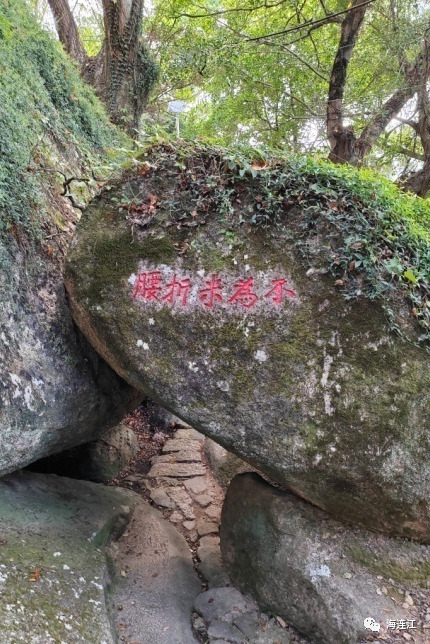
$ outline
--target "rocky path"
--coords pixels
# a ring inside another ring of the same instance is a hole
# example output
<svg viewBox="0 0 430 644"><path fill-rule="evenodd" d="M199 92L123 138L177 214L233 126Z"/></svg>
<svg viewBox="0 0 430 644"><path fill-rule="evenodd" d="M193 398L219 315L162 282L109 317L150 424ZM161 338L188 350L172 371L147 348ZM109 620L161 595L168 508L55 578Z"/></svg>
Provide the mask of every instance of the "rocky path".
<svg viewBox="0 0 430 644"><path fill-rule="evenodd" d="M148 474L148 486L150 498L154 504L162 508L166 517L184 536L190 545L196 569L200 575L204 586L215 587L230 585L231 581L221 562L218 531L224 493L212 475L205 461L203 446L205 437L191 428L180 428L172 439L167 440L160 455L154 458L152 467Z"/></svg>
<svg viewBox="0 0 430 644"><path fill-rule="evenodd" d="M140 488L140 492L154 506L145 511L137 511L129 528L118 543L115 554L117 575L112 602L114 619L120 640L128 644L195 644L199 642L218 644L232 643L275 644L306 643L280 619L265 615L254 602L242 595L233 585L221 561L218 532L224 493L208 466L204 449L204 437L192 428L184 426L165 442L161 453L152 458L152 466L146 476L131 475L125 480ZM161 513L168 522L161 520Z"/></svg>

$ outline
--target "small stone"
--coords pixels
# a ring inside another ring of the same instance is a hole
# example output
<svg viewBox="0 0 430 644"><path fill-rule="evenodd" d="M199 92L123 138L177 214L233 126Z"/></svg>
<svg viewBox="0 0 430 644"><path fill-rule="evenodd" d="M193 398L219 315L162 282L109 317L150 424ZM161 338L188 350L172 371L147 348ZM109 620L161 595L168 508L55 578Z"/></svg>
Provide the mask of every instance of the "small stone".
<svg viewBox="0 0 430 644"><path fill-rule="evenodd" d="M256 638L260 627L258 616L256 613L249 613L240 616L233 622L248 639Z"/></svg>
<svg viewBox="0 0 430 644"><path fill-rule="evenodd" d="M189 490L195 494L199 494L205 492L207 489L207 484L204 479L198 478L190 478L189 480L185 481L184 482L184 486Z"/></svg>
<svg viewBox="0 0 430 644"><path fill-rule="evenodd" d="M195 519L195 515L192 506L192 502L191 498L188 494L183 488L179 487L172 487L168 489L168 494L172 500L183 514L187 520L191 520Z"/></svg>
<svg viewBox="0 0 430 644"><path fill-rule="evenodd" d="M173 509L176 507L174 502L170 498L166 492L163 488L156 488L151 491L150 496L151 499L155 504L168 509Z"/></svg>
<svg viewBox="0 0 430 644"><path fill-rule="evenodd" d="M200 560L200 570L207 581L209 588L216 588L231 585L231 580L222 563L220 549L219 545L205 546L200 545L197 550L197 554Z"/></svg>
<svg viewBox="0 0 430 644"><path fill-rule="evenodd" d="M126 572L123 570L121 570L120 574L122 577L126 577Z"/></svg>
<svg viewBox="0 0 430 644"><path fill-rule="evenodd" d="M229 623L221 620L215 619L210 624L208 630L208 634L209 638L217 640L222 639L235 644L242 644L244 640L243 635L236 626Z"/></svg>
<svg viewBox="0 0 430 644"><path fill-rule="evenodd" d="M352 578L352 574L348 572L344 573L343 577L346 579L350 579Z"/></svg>
<svg viewBox="0 0 430 644"><path fill-rule="evenodd" d="M205 634L206 632L206 626L204 620L199 616L195 616L192 621L194 629L198 632Z"/></svg>
<svg viewBox="0 0 430 644"><path fill-rule="evenodd" d="M197 522L193 521L188 520L190 521L185 521L183 522L183 526L189 531L194 529L196 523Z"/></svg>
<svg viewBox="0 0 430 644"><path fill-rule="evenodd" d="M177 486L181 484L182 484L182 480L175 479L174 477L168 478L170 477L162 477L158 479L157 479L161 486L162 485L166 489L173 486Z"/></svg>
<svg viewBox="0 0 430 644"><path fill-rule="evenodd" d="M209 506L205 511L205 513L209 518L218 520L219 522L221 512L220 509L215 506Z"/></svg>
<svg viewBox="0 0 430 644"><path fill-rule="evenodd" d="M410 605L406 602L405 601L402 605L403 608L406 609L406 610L410 608Z"/></svg>
<svg viewBox="0 0 430 644"><path fill-rule="evenodd" d="M246 599L239 590L233 587L220 587L213 588L199 595L194 602L194 607L197 613L201 615L205 620L211 621L215 619L226 619L235 620L244 614L254 612L258 610L257 605L253 602Z"/></svg>
<svg viewBox="0 0 430 644"><path fill-rule="evenodd" d="M220 542L220 537L218 536L203 536L200 540L200 546L206 547L210 547L219 546Z"/></svg>
<svg viewBox="0 0 430 644"><path fill-rule="evenodd" d="M188 477L202 476L206 474L206 469L202 464L196 463L160 463L156 462L152 467L148 475L149 478L164 477L187 478Z"/></svg>
<svg viewBox="0 0 430 644"><path fill-rule="evenodd" d="M414 604L413 598L412 598L410 594L406 593L405 597L405 601L409 606L413 606Z"/></svg>
<svg viewBox="0 0 430 644"><path fill-rule="evenodd" d="M167 491L170 498L175 501L179 501L187 503L191 503L192 499L186 491L181 484L176 486L170 486Z"/></svg>
<svg viewBox="0 0 430 644"><path fill-rule="evenodd" d="M218 533L218 524L213 522L207 522L204 518L200 518L197 522L196 528L198 533L200 537L213 533Z"/></svg>
<svg viewBox="0 0 430 644"><path fill-rule="evenodd" d="M184 518L182 514L179 511L175 510L170 517L170 521L174 523L178 523L182 522Z"/></svg>
<svg viewBox="0 0 430 644"><path fill-rule="evenodd" d="M196 502L202 507L204 508L208 506L211 502L212 501L212 497L207 494L202 494L195 497ZM202 479L197 479L200 480Z"/></svg>

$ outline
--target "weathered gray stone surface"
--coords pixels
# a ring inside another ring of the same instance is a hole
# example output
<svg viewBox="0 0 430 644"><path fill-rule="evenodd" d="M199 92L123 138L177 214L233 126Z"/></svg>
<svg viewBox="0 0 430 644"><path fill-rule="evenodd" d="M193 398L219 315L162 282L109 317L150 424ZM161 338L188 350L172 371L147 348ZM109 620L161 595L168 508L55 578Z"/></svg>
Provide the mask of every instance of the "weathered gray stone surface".
<svg viewBox="0 0 430 644"><path fill-rule="evenodd" d="M129 521L134 508L140 500L138 496L128 491L50 475L22 472L0 479L0 637L2 644L16 644L21 641L36 644L80 643L89 644L113 644L117 637L112 633L105 600L105 593L109 578L106 558L101 548L119 536Z"/></svg>
<svg viewBox="0 0 430 644"><path fill-rule="evenodd" d="M205 480L200 478L195 477L188 480L184 482L184 486L189 490L196 494L206 492L207 488L207 484Z"/></svg>
<svg viewBox="0 0 430 644"><path fill-rule="evenodd" d="M158 505L165 508L170 509L175 509L176 505L170 498L169 496L163 488L154 488L150 493L150 497L153 502Z"/></svg>
<svg viewBox="0 0 430 644"><path fill-rule="evenodd" d="M429 590L424 591L430 578L430 548L405 540L385 537L356 528L345 526L318 509L290 494L276 489L254 474L242 474L233 480L228 489L223 509L220 534L223 561L235 585L255 597L262 609L279 616L308 637L314 644L355 644L371 634L364 626L364 619L371 617L381 624L380 636L387 634L387 619L395 620L415 618L415 626L423 621L416 609L411 613L413 601L405 603L405 588L412 587L406 594L422 596L425 603L430 597ZM420 626L420 636L419 642L427 641Z"/></svg>
<svg viewBox="0 0 430 644"><path fill-rule="evenodd" d="M219 543L209 545L199 545L197 552L200 562L199 568L208 584L208 588L213 588L231 585L230 577L222 563Z"/></svg>
<svg viewBox="0 0 430 644"><path fill-rule="evenodd" d="M198 534L200 537L214 533L218 533L218 523L212 522L214 521L209 521L203 517L198 520L196 526Z"/></svg>
<svg viewBox="0 0 430 644"><path fill-rule="evenodd" d="M227 588L222 587L212 589L199 595L194 602L194 607L197 613L201 615L204 619L211 621L217 619L222 619L232 621L237 618L246 613L250 613L258 610L257 604L248 597L247 599L237 588Z"/></svg>
<svg viewBox="0 0 430 644"><path fill-rule="evenodd" d="M13 237L5 235L0 240L0 475L19 469L32 462L46 456L97 438L119 422L127 412L138 404L143 396L128 385L97 355L74 325L67 303L62 279L60 258L64 249L58 250L58 258L42 258L34 252L26 255Z"/></svg>
<svg viewBox="0 0 430 644"><path fill-rule="evenodd" d="M186 519L191 520L195 519L194 512L192 508L192 500L186 491L178 487L170 487L167 491L169 496L183 514Z"/></svg>
<svg viewBox="0 0 430 644"><path fill-rule="evenodd" d="M201 494L195 497L197 498L195 499L199 505L204 508L208 506L211 502L212 501L212 497L206 494Z"/></svg>
<svg viewBox="0 0 430 644"><path fill-rule="evenodd" d="M76 322L103 357L124 378L196 428L270 477L336 516L385 532L430 541L430 434L428 430L428 410L430 406L429 354L390 330L383 304L362 296L346 301L328 270L337 249L346 245L341 232L317 211L308 232L303 230L303 212L286 210L276 226L256 227L240 224L258 210L249 184L244 178L236 211L222 220L216 212L204 216L204 226L188 214L199 208L191 192L181 192L181 224L172 219L171 203L178 201L179 168L133 177L95 199L80 222L67 261L66 282ZM414 341L420 334L408 303L393 290L391 306L395 324ZM152 220L130 228L129 210L121 206L121 200L130 199L136 208L148 202L150 193L158 195L157 207ZM303 244L309 259L303 258Z"/></svg>
<svg viewBox="0 0 430 644"><path fill-rule="evenodd" d="M205 445L205 450L212 472L222 487L226 489L230 481L238 474L255 470L246 462L224 448L211 439L206 438Z"/></svg>
<svg viewBox="0 0 430 644"><path fill-rule="evenodd" d="M121 423L110 430L98 439L52 456L42 459L29 468L34 471L47 472L78 479L84 479L102 483L106 483L116 476L127 466L138 451L138 443L137 438L133 431Z"/></svg>
<svg viewBox="0 0 430 644"><path fill-rule="evenodd" d="M219 644L225 642L240 644L290 644L290 636L289 631L282 629L274 618L270 619L266 614L262 613L256 603L241 593L236 588L224 587L210 589L198 596L194 603L194 607L198 615L202 617L204 621L200 621L199 617L193 619L194 626L210 644Z"/></svg>
<svg viewBox="0 0 430 644"><path fill-rule="evenodd" d="M191 614L194 600L200 591L200 583L194 571L190 553L187 543L174 527L167 522L159 511L142 502L136 509L131 524L120 540L115 555L116 574L110 599L113 619L126 642L138 642L144 644L197 644L191 628Z"/></svg>

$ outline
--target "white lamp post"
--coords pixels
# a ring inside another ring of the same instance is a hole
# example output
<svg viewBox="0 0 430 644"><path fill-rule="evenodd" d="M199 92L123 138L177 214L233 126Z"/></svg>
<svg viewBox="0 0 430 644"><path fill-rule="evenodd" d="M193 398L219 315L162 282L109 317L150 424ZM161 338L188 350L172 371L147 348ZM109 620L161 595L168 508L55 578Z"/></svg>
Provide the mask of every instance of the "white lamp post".
<svg viewBox="0 0 430 644"><path fill-rule="evenodd" d="M186 102L182 100L176 100L169 102L168 107L169 112L175 115L176 132L178 139L180 135L179 119L179 115L185 111L186 106Z"/></svg>

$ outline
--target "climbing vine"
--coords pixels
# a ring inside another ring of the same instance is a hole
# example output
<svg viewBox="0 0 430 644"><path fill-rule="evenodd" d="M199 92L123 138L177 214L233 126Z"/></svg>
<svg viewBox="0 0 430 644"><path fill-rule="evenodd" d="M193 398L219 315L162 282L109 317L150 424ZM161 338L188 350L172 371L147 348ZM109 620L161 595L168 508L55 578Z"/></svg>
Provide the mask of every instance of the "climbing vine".
<svg viewBox="0 0 430 644"><path fill-rule="evenodd" d="M126 137L120 134L109 122L100 103L91 89L81 81L78 71L63 52L60 45L47 33L41 30L29 12L27 5L19 0L12 3L0 3L0 228L0 232L12 231L15 235L19 229L28 239L40 235L40 225L45 212L46 197L42 184L43 179L42 166L48 164L52 170L55 160L50 156L54 148L64 159L73 149L74 163L83 169L97 165L112 152L120 156L115 150L128 145Z"/></svg>
<svg viewBox="0 0 430 644"><path fill-rule="evenodd" d="M397 291L408 297L414 317L423 330L419 341L430 341L430 206L427 201L401 192L388 180L376 173L344 166L337 166L309 157L275 155L267 151L248 149L227 150L219 147L209 147L199 142L155 144L140 159L144 172L177 173L178 193L187 191L193 204L191 212L183 212L179 202L167 204L175 221L192 226L202 224L207 216L216 214L225 220L225 233L233 238L235 229L242 225L257 229L264 226L269 231L281 228L288 232L290 217L299 216L299 233L295 232L294 243L309 265L332 275L335 287L348 299L363 297L382 299L389 314L391 295ZM314 241L318 238L329 240L323 247Z"/></svg>

